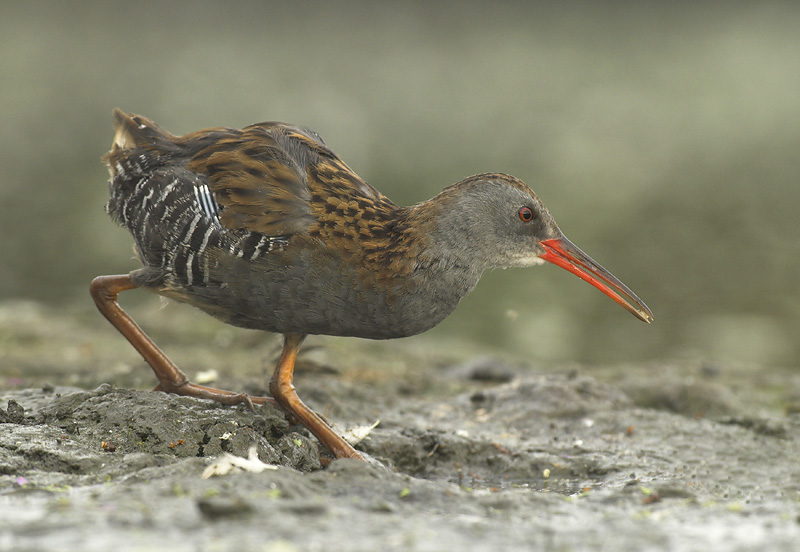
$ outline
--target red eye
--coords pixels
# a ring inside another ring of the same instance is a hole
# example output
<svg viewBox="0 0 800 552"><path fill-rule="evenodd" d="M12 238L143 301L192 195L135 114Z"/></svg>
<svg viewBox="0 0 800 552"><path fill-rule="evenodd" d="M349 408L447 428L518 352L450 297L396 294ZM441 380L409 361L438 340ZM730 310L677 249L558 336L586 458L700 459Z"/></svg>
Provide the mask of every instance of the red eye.
<svg viewBox="0 0 800 552"><path fill-rule="evenodd" d="M529 207L526 206L519 209L518 214L520 220L524 222L528 222L532 220L534 215L533 210Z"/></svg>

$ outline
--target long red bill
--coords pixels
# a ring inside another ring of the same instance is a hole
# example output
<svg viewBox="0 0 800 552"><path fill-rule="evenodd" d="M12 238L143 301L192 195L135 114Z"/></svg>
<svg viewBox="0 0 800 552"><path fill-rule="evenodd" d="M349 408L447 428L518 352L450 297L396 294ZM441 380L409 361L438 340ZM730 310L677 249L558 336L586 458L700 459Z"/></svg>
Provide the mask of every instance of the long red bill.
<svg viewBox="0 0 800 552"><path fill-rule="evenodd" d="M653 321L653 314L643 301L636 296L632 291L613 275L597 263L566 238L562 234L560 238L547 239L540 242L545 251L539 258L561 267L594 286L642 321L649 323Z"/></svg>

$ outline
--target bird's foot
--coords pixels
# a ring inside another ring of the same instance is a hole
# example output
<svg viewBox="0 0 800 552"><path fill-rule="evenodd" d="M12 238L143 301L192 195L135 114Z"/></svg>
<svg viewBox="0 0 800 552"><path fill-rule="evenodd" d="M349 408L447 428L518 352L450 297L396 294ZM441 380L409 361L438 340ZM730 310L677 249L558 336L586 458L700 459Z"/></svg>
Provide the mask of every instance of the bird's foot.
<svg viewBox="0 0 800 552"><path fill-rule="evenodd" d="M255 404L269 404L273 406L279 407L278 403L271 397L261 396L252 396L245 393L237 393L192 383L187 380L180 382L162 382L154 388L154 391L159 391L198 398L208 399L226 405L231 405L246 404L251 411L255 411Z"/></svg>

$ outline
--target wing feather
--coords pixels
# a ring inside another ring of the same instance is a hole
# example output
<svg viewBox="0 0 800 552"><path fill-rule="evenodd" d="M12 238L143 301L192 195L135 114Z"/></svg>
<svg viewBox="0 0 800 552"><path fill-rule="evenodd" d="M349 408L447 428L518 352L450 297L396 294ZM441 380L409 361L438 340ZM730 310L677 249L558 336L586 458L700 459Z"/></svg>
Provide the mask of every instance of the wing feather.
<svg viewBox="0 0 800 552"><path fill-rule="evenodd" d="M227 228L261 233L270 236L284 236L306 231L314 222L309 203L310 197L305 171L299 162L287 153L275 136L262 126L247 128L225 140L212 144L203 150L187 165L188 169L208 176L209 186L221 208L220 221Z"/></svg>

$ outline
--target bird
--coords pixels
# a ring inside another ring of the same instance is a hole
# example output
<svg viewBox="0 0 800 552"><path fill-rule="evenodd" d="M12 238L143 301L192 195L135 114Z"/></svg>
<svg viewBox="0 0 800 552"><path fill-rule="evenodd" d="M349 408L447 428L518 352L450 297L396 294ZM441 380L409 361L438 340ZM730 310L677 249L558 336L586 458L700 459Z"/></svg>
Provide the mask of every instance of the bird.
<svg viewBox="0 0 800 552"><path fill-rule="evenodd" d="M228 405L270 404L281 408L306 427L335 458L365 458L329 426L328 422L301 401L293 384L294 365L306 335L329 335L379 339L399 338L422 333L440 323L476 285L485 271L497 267L530 267L548 262L563 268L591 284L642 321L651 323L653 312L630 289L567 239L537 195L523 181L504 173L478 173L448 187L429 200L410 206L399 206L362 179L309 128L277 122L256 123L240 129L215 127L176 137L147 118L114 109L114 142L103 159L110 173L107 214L132 235L140 267L127 274L98 276L91 281L90 292L98 309L151 366L159 382L154 390L213 400ZM119 292L141 288L195 307L233 326L283 334L283 348L269 383L269 396L258 397L192 383L118 304Z"/></svg>

